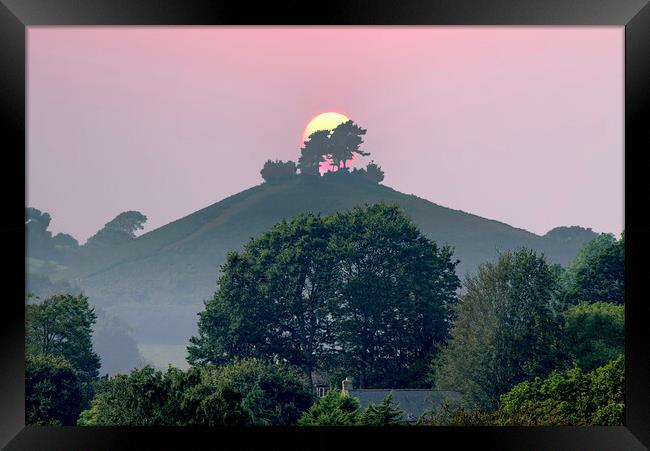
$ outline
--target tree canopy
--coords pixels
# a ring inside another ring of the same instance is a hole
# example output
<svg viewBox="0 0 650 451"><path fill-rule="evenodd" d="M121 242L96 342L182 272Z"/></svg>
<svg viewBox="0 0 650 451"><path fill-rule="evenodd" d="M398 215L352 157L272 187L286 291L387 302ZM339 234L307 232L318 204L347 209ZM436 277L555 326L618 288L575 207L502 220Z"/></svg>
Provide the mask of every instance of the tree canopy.
<svg viewBox="0 0 650 451"><path fill-rule="evenodd" d="M565 323L563 328L562 339L562 345L565 354L574 365L587 372L599 367L624 352L624 306L603 302L583 303L571 307L563 313Z"/></svg>
<svg viewBox="0 0 650 451"><path fill-rule="evenodd" d="M532 381L523 381L501 397L501 405L497 413L496 425L536 426L611 426L624 424L625 379L624 374L624 358L621 354L602 366L586 373L578 368L573 368L563 372L554 371L545 379L537 377Z"/></svg>
<svg viewBox="0 0 650 451"><path fill-rule="evenodd" d="M566 296L567 303L574 304L583 301L593 302L602 301L624 304L625 269L624 244L624 233L618 241L612 234L602 234L587 243L579 252L568 267L565 274Z"/></svg>
<svg viewBox="0 0 650 451"><path fill-rule="evenodd" d="M480 266L478 274L467 278L465 284L466 291L461 297L456 309L456 318L447 347L441 353L434 366L434 378L437 388L462 391L467 399L486 408L495 407L500 394L504 393L521 381L539 376L546 376L558 363L558 338L560 331L561 319L557 310L559 291L559 273L547 263L544 257L524 248L503 253L495 263L487 263Z"/></svg>
<svg viewBox="0 0 650 451"><path fill-rule="evenodd" d="M441 248L421 234L406 215L395 206L376 204L325 217L306 213L278 224L266 233L245 245L243 251L229 254L218 283L218 290L199 315L199 335L191 338L188 350L190 364L227 363L238 357L254 357L284 361L302 368L309 381L314 370L338 368L346 370L364 387L422 384L425 373L413 375L413 368L427 367L418 363L429 359L437 343L444 342L450 325L449 317L459 283L450 247Z"/></svg>
<svg viewBox="0 0 650 451"><path fill-rule="evenodd" d="M359 402L356 398L342 393L338 390L331 389L307 410L303 414L298 423L300 426L344 426L357 425L360 419L360 406Z"/></svg>
<svg viewBox="0 0 650 451"><path fill-rule="evenodd" d="M226 425L295 425L300 416L312 403L313 394L299 370L291 367L249 359L237 361L230 365L220 367L212 366L195 367L184 371L170 367L165 373L149 367L134 370L128 375L118 375L105 381L92 403L92 407L82 413L79 421L79 425L134 426L175 425L196 425L203 426Z"/></svg>
<svg viewBox="0 0 650 451"><path fill-rule="evenodd" d="M25 420L27 424L46 425L60 425L67 426L74 425L81 410L81 390L75 370L69 362L61 356L28 353L26 357L25 374Z"/></svg>
<svg viewBox="0 0 650 451"><path fill-rule="evenodd" d="M91 383L98 375L100 360L92 346L92 327L96 320L94 309L88 304L88 298L81 294L76 296L65 294L58 294L45 299L40 303L26 305L26 353L31 354L39 354L64 357L72 366L82 387L82 404L87 404L92 396L92 388Z"/></svg>

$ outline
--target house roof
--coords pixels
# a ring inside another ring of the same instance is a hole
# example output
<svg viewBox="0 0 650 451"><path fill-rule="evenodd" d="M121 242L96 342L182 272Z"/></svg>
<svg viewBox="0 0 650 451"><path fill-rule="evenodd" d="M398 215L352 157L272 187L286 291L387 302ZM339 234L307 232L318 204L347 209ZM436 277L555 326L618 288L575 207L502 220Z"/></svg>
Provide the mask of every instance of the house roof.
<svg viewBox="0 0 650 451"><path fill-rule="evenodd" d="M393 403L399 406L404 412L403 420L410 421L417 421L424 411L434 408L439 408L444 399L457 400L462 396L459 392L416 389L354 389L349 391L350 395L358 399L363 409L367 407L369 403L377 404L381 403L392 390L393 394Z"/></svg>

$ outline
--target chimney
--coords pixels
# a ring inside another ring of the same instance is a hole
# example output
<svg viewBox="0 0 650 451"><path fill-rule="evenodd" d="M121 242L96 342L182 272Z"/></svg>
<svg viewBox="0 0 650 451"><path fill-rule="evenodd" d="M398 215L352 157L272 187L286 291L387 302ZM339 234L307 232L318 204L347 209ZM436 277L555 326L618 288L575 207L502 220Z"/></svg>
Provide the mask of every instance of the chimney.
<svg viewBox="0 0 650 451"><path fill-rule="evenodd" d="M351 391L353 387L352 384L352 380L350 377L346 377L345 380L342 381L342 393L344 394L348 394L350 390Z"/></svg>

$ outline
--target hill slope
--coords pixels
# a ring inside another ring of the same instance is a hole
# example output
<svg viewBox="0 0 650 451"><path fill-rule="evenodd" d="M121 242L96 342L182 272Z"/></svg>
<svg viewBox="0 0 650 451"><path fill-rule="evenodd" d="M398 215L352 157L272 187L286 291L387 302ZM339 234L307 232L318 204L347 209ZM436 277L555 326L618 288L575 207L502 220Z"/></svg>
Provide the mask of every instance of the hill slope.
<svg viewBox="0 0 650 451"><path fill-rule="evenodd" d="M458 270L460 276L475 270L478 264L494 258L498 251L525 246L544 252L551 261L566 265L586 241L596 235L588 229L554 229L553 233L541 236L492 220L440 206L416 196L403 194L388 187L352 177L331 176L313 180L299 178L279 184L262 184L239 193L141 236L130 242L95 255L88 255L73 268L54 276L70 280L83 289L93 302L122 317L132 324L136 336L140 342L182 344L196 331L196 313L202 309L202 302L215 292L218 270L228 251L240 249L247 240L257 236L281 220L308 211L326 214L345 210L357 205L382 201L399 204L426 235L440 244L449 244L455 247L455 257L461 260Z"/></svg>

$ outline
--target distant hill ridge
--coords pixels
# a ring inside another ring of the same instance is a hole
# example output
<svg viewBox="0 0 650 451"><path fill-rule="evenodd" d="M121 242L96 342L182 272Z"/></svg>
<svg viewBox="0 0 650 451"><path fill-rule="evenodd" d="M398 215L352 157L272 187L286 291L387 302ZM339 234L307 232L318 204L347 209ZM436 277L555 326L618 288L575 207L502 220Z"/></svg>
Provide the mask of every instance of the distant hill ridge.
<svg viewBox="0 0 650 451"><path fill-rule="evenodd" d="M66 279L82 288L93 302L122 317L132 324L137 337L142 341L178 343L195 333L196 313L202 309L202 302L214 293L219 268L229 251L238 250L250 239L256 237L280 221L308 211L325 214L346 210L358 205L382 202L396 203L408 214L423 233L441 245L448 244L455 248L454 256L461 261L458 270L459 276L474 271L480 263L494 259L498 252L524 246L543 252L551 262L566 265L585 243L596 236L592 230L579 227L559 227L542 236L496 221L441 206L413 195L401 193L389 187L344 174L323 177L298 177L279 183L265 183L248 189L147 233L129 242L94 254L90 253L70 268L54 275L53 279Z"/></svg>

